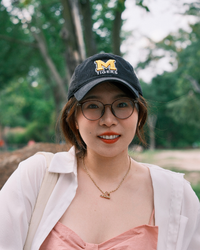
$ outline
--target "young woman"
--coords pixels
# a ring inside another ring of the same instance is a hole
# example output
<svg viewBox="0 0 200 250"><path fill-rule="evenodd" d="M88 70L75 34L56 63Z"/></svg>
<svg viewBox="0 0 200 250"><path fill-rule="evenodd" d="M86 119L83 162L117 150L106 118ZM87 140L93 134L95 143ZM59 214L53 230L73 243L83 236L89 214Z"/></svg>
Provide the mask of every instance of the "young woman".
<svg viewBox="0 0 200 250"><path fill-rule="evenodd" d="M63 250L80 249L119 250L200 250L200 209L199 202L188 182L184 180L183 175L171 172L152 165L137 162L128 156L128 146L136 135L144 143L143 129L147 116L147 107L146 102L142 95L141 87L132 67L128 62L116 55L101 53L87 59L75 69L68 92L68 100L62 112L61 125L66 140L71 142L73 146L68 152L62 152L54 154L48 172L59 173L59 177L54 189L47 203L32 242L31 250ZM22 162L1 191L0 198L0 249L22 250L25 243L31 217L46 169L45 156L37 154Z"/></svg>

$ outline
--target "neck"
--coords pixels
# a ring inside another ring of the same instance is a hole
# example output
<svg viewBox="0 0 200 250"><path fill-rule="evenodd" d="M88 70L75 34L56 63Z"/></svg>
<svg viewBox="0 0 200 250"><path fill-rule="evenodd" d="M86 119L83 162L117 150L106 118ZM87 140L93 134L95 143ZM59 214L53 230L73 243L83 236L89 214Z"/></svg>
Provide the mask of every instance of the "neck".
<svg viewBox="0 0 200 250"><path fill-rule="evenodd" d="M129 165L129 159L128 152L125 152L121 154L114 157L104 157L97 155L92 154L88 151L87 154L84 159L85 165L87 169L93 176L97 178L105 181L107 180L111 181L112 180L116 180L121 179L128 169Z"/></svg>

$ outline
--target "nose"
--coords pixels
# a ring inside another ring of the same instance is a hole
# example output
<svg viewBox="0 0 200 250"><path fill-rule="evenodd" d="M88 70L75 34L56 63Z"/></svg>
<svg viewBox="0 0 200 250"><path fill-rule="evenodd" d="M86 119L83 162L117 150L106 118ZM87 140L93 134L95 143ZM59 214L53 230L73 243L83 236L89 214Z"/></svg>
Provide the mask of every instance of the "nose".
<svg viewBox="0 0 200 250"><path fill-rule="evenodd" d="M111 104L106 104L105 107L104 113L102 117L101 117L99 122L101 126L104 126L111 127L112 125L116 125L118 122L117 118L116 118L112 112L111 108Z"/></svg>

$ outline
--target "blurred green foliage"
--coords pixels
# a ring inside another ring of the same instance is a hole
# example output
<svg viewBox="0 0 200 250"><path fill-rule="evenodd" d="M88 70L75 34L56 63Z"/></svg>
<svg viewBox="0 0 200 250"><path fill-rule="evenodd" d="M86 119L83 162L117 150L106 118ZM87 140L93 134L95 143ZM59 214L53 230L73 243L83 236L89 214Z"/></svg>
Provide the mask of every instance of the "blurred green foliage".
<svg viewBox="0 0 200 250"><path fill-rule="evenodd" d="M52 137L54 133L55 128L54 127L55 119L54 104L50 89L47 88L49 87L41 82L37 83L33 82L39 86L34 87L21 77L18 81L14 81L4 88L0 93L0 108L1 126L6 127L12 128L17 127L21 127L26 128L25 132L21 133L8 133L5 138L8 143L26 143L30 140L41 141L52 141Z"/></svg>
<svg viewBox="0 0 200 250"><path fill-rule="evenodd" d="M150 114L157 114L157 120L155 132L156 136L156 143L157 147L181 147L198 147L200 140L200 135L199 131L200 127L200 76L199 72L200 66L200 23L198 18L195 24L190 25L191 31L187 32L183 30L180 30L176 33L171 34L158 43L154 44L153 48L149 48L149 55L146 61L139 64L137 68L144 68L151 64L154 61L159 63L159 59L167 56L171 58L171 61L174 66L174 70L171 72L166 72L153 78L151 83L149 84L142 82L143 92L149 103L150 109ZM184 14L192 14L199 17L200 3L193 3L188 5L190 9ZM158 57L158 53L163 54Z"/></svg>
<svg viewBox="0 0 200 250"><path fill-rule="evenodd" d="M0 0L0 123L0 127L25 127L25 132L16 134L10 133L5 139L11 143L24 143L31 139L38 141L52 141L54 137L55 123L61 106L56 106L59 99L57 95L57 86L52 78L51 73L40 53L32 32L40 33L44 40L50 56L64 82L67 92L66 45L65 41L61 38L64 21L62 13L63 9L62 1L46 0L30 0L26 1L14 1L10 9L5 7ZM146 61L138 64L138 68L146 68L153 60L157 61L167 54L171 56L171 62L174 66L173 72L165 72L161 75L157 75L149 85L141 81L144 95L148 101L151 114L157 114L157 119L155 131L157 147L199 147L200 143L200 93L198 89L200 82L199 70L200 66L200 22L198 21L191 26L191 32L180 30L174 34L170 34L160 42L155 44L149 48L149 55ZM125 8L124 1L105 1L90 0L93 30L97 51L112 52L113 39L112 35L113 23L117 10L123 12ZM199 3L191 3L186 13L199 17ZM16 10L28 9L32 19L28 22ZM135 3L148 11L148 7L139 0ZM87 1L79 0L80 5ZM163 56L156 52L163 51ZM126 38L121 36L121 41ZM148 126L146 126L147 133L148 135Z"/></svg>
<svg viewBox="0 0 200 250"><path fill-rule="evenodd" d="M196 185L192 186L193 189L200 201L200 184L198 185Z"/></svg>
<svg viewBox="0 0 200 250"><path fill-rule="evenodd" d="M64 1L44 0L20 0L7 2L0 1L0 92L0 127L1 131L5 127L15 127L19 126L25 128L26 132L18 134L7 134L7 138L3 138L10 142L25 142L31 138L37 141L51 140L52 136L52 132L62 106L65 101L66 93L60 94L67 91L70 74L70 71L80 59L78 49L70 43L72 36L69 32L68 27L73 33L77 33L75 28L74 20L71 16L73 12L68 0ZM79 6L79 13L86 45L86 51L89 55L91 52L86 43L89 27L94 36L95 48L95 53L103 51L108 52L112 52L113 29L118 32L115 35L115 40L121 41L121 13L125 10L124 0L117 0L111 1L105 0L101 1L91 0L78 0ZM119 20L119 26L115 29L114 20ZM143 0L136 3L144 9ZM91 10L91 16L88 16L89 10ZM84 13L84 8L88 11ZM118 18L115 17L118 12Z"/></svg>

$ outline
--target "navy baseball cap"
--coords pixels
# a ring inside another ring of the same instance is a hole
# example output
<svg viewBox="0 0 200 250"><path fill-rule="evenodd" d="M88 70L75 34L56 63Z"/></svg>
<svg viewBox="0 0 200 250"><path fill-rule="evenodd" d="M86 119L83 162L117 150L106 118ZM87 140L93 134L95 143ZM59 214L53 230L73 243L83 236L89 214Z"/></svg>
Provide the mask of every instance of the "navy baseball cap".
<svg viewBox="0 0 200 250"><path fill-rule="evenodd" d="M101 54L96 54L88 58L83 62L76 67L71 79L70 84L68 91L68 100L74 96L78 101L82 100L87 93L94 87L100 83L108 81L113 83L117 86L122 87L122 85L127 89L131 96L135 98L139 98L139 95L143 95L142 92L141 86L133 68L130 63L125 60L120 56L109 53L99 53Z"/></svg>

